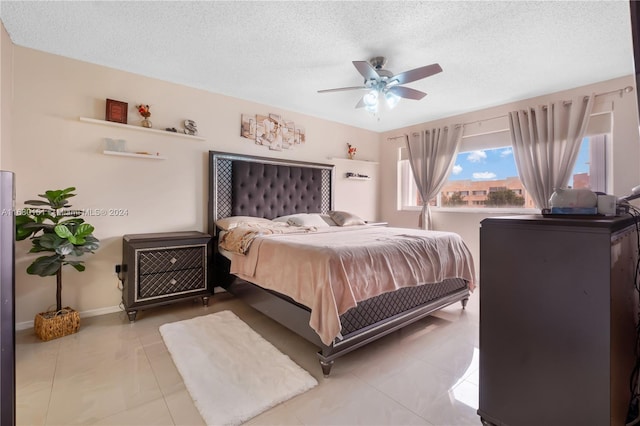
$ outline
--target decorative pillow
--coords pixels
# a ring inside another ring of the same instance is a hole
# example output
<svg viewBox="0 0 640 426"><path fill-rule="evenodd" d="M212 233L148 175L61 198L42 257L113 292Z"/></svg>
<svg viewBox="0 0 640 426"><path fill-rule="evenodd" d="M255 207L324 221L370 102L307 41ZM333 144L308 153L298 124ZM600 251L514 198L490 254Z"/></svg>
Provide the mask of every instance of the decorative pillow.
<svg viewBox="0 0 640 426"><path fill-rule="evenodd" d="M320 214L312 213L301 213L299 214L295 214L283 216L273 219L274 222L284 222L292 226L306 226L323 227L327 227L330 225L324 220L323 220Z"/></svg>
<svg viewBox="0 0 640 426"><path fill-rule="evenodd" d="M218 227L223 230L229 230L234 228L239 225L244 224L263 223L267 223L272 221L265 218L254 217L248 216L231 216L225 218L219 219L215 222Z"/></svg>
<svg viewBox="0 0 640 426"><path fill-rule="evenodd" d="M330 226L338 226L334 220L327 214L320 214L320 217Z"/></svg>
<svg viewBox="0 0 640 426"><path fill-rule="evenodd" d="M348 212L340 211L329 211L328 213L332 220L339 226L365 225L365 221L361 218L354 214Z"/></svg>

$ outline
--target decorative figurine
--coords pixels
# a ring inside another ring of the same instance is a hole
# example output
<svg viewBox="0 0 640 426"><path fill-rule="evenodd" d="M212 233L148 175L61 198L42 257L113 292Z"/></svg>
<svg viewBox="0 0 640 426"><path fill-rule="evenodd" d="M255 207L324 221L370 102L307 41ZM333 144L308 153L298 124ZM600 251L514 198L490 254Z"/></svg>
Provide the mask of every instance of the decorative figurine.
<svg viewBox="0 0 640 426"><path fill-rule="evenodd" d="M150 106L148 105L141 104L136 106L138 113L144 118L141 122L142 127L151 128L152 124L150 120L148 119L151 115L150 110Z"/></svg>
<svg viewBox="0 0 640 426"><path fill-rule="evenodd" d="M347 143L348 147L348 152L347 150L348 157L349 159L353 159L354 155L356 154L357 148L353 146L349 143Z"/></svg>

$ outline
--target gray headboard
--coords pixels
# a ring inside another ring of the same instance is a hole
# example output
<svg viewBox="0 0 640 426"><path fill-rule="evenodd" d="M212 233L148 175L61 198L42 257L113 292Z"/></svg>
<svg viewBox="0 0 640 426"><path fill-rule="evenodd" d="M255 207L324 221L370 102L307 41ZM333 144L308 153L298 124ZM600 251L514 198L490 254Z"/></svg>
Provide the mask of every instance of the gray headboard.
<svg viewBox="0 0 640 426"><path fill-rule="evenodd" d="M333 208L334 190L333 192L334 165L242 155L209 151L209 233L215 236L215 220L225 217L241 215L270 218L297 213L325 213Z"/></svg>

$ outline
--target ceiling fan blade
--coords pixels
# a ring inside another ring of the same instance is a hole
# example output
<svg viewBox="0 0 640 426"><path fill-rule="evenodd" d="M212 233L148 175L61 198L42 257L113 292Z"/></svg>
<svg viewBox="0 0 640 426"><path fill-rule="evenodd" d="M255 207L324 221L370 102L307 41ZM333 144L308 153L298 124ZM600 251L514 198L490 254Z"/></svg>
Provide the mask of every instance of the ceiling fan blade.
<svg viewBox="0 0 640 426"><path fill-rule="evenodd" d="M403 98L411 99L415 100L419 100L426 96L427 94L423 92L413 89L406 87L398 86L394 86L387 89L387 91L391 92Z"/></svg>
<svg viewBox="0 0 640 426"><path fill-rule="evenodd" d="M335 92L342 91L354 90L369 89L365 86L356 86L354 87L348 87L329 89L319 90L316 92L321 93Z"/></svg>
<svg viewBox="0 0 640 426"><path fill-rule="evenodd" d="M435 63L430 65L425 66L404 72L393 76L389 82L396 81L400 84L404 84L408 83L425 78L443 71L439 64Z"/></svg>
<svg viewBox="0 0 640 426"><path fill-rule="evenodd" d="M367 80L376 79L380 78L380 76L376 70L369 62L365 61L351 61L361 75Z"/></svg>
<svg viewBox="0 0 640 426"><path fill-rule="evenodd" d="M364 96L363 96L356 105L355 108L362 108L366 106L364 102Z"/></svg>

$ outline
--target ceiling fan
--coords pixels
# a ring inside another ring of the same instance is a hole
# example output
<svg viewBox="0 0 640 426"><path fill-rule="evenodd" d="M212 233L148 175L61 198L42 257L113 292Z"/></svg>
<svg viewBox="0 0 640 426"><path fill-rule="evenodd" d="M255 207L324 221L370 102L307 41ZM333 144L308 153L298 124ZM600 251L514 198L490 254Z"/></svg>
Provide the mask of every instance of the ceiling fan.
<svg viewBox="0 0 640 426"><path fill-rule="evenodd" d="M403 85L442 72L442 68L437 63L421 67L394 75L391 71L384 69L387 61L385 57L380 56L372 58L368 61L354 61L352 62L360 74L365 78L363 86L345 87L332 89L318 90L318 93L323 93L353 90L367 90L367 92L356 105L356 109L364 107L373 112L377 111L379 100L383 97L390 109L395 107L401 98L419 100L426 96L425 92L402 86Z"/></svg>

